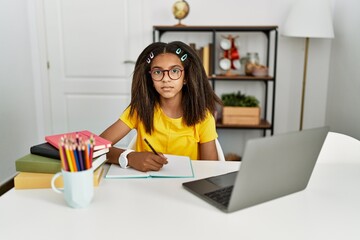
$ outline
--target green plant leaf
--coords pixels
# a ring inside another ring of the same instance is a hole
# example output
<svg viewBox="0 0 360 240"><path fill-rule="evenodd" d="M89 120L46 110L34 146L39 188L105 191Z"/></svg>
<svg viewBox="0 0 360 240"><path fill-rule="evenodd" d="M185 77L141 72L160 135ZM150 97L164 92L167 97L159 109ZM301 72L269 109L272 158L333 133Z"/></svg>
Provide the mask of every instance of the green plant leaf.
<svg viewBox="0 0 360 240"><path fill-rule="evenodd" d="M232 93L222 94L221 98L223 102L224 106L231 106L250 107L257 107L259 106L259 102L257 98L253 96L247 96L239 91L236 93Z"/></svg>

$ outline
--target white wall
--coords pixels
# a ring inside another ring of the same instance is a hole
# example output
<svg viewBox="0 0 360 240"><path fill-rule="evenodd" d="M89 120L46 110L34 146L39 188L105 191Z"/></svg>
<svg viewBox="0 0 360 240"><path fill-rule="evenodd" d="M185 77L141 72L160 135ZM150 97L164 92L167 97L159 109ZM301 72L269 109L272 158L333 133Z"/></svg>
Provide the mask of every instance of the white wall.
<svg viewBox="0 0 360 240"><path fill-rule="evenodd" d="M329 83L329 88L327 100L326 117L326 124L330 126L333 131L340 132L354 137L360 140L360 66L360 34L359 30L360 24L360 2L355 0L344 0L336 2L334 19L335 37L332 44L331 55L331 59Z"/></svg>
<svg viewBox="0 0 360 240"><path fill-rule="evenodd" d="M29 152L29 147L41 140L48 129L49 122L46 98L47 94L44 74L40 68L45 62L38 57L44 55L34 42L38 33L33 25L37 21L31 8L36 5L34 0L0 0L0 71L1 97L0 106L1 116L0 133L3 139L0 144L0 148L2 155L0 159L0 183L15 174L14 160ZM334 15L335 40L319 39L310 39L308 71L308 84L304 124L304 128L326 125L330 125L332 131L341 132L348 134L360 139L359 116L359 70L357 66L359 61L359 31L358 33L360 2L353 0L337 1ZM191 8L190 14L182 23L191 25L279 25L280 34L288 9L295 0L259 0L249 1L217 0L199 1L194 0L189 2ZM283 37L279 34L278 55L278 72L275 120L275 133L281 133L298 129L304 49L304 41L300 39ZM144 46L152 41L152 25L172 25L177 23L171 13L171 6L175 1L152 0L152 1L143 0L145 14L137 17L144 23ZM234 145L233 141L226 142L221 145L226 146ZM30 12L27 5L30 4Z"/></svg>
<svg viewBox="0 0 360 240"><path fill-rule="evenodd" d="M188 1L190 5L190 13L187 18L183 20L182 24L193 25L279 25L279 31L276 93L275 120L275 134L299 130L301 92L303 73L305 39L299 38L292 38L281 36L282 28L288 12L291 6L297 0L276 0L268 1L264 0L242 1L222 0L221 3L217 0L209 0L204 3L203 1ZM309 54L306 98L303 129L325 125L325 116L329 67L329 59L331 48L331 40L325 39L311 39L310 44ZM220 140L225 152L242 153L245 140L261 134L261 132L255 132L251 130L223 130L218 130ZM153 0L147 4L145 9L149 9L146 23L150 30L152 25L172 25L177 23L169 10L173 3L162 4L162 0ZM242 52L240 46L240 55L246 54L246 52Z"/></svg>
<svg viewBox="0 0 360 240"><path fill-rule="evenodd" d="M11 177L15 174L15 169L14 160L28 153L30 146L37 142L38 138L38 132L36 114L37 108L35 102L35 86L32 69L32 61L30 35L28 20L27 0L7 0L5 1L0 1L0 101L0 134L1 138L0 150L1 154L0 163L0 185L5 180Z"/></svg>

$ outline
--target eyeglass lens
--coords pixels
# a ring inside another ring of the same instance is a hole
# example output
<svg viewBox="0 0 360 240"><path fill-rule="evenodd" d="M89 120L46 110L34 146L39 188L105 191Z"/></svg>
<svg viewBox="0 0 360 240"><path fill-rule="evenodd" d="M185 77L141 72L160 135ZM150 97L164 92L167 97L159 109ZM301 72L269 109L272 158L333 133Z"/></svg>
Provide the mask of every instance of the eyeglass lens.
<svg viewBox="0 0 360 240"><path fill-rule="evenodd" d="M166 70L154 69L150 71L152 79L156 81L160 81L164 78L165 74L165 72L167 72L170 79L172 80L176 80L180 78L183 70L179 68L172 68L174 69Z"/></svg>

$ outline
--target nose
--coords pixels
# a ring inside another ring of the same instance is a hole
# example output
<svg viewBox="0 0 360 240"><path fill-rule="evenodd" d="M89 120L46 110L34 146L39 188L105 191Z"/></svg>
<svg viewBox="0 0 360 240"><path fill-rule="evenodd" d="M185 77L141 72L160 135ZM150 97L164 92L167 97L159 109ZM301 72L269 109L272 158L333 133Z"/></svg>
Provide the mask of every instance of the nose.
<svg viewBox="0 0 360 240"><path fill-rule="evenodd" d="M171 79L169 73L170 70L163 70L163 74L164 74L162 81L171 81Z"/></svg>

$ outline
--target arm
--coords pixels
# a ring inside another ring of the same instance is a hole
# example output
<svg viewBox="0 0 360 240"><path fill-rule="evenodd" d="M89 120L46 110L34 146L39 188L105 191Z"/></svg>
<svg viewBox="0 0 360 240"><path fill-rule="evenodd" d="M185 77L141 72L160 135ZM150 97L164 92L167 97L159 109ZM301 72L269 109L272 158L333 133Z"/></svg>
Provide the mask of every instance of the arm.
<svg viewBox="0 0 360 240"><path fill-rule="evenodd" d="M219 157L217 153L217 149L215 139L218 136L216 132L216 125L214 116L209 112L208 111L206 119L199 125L199 132L200 140L199 149L199 160L219 160Z"/></svg>
<svg viewBox="0 0 360 240"><path fill-rule="evenodd" d="M167 163L166 158L162 155L158 156L153 153L149 152L133 152L127 155L128 161L129 166L135 169L146 172L150 170L157 171L161 169L163 165ZM119 119L102 133L101 132L100 136L112 142L112 144L115 144L130 132L131 129L121 120ZM111 147L107 155L108 163L119 164L118 161L120 154L125 150L115 147Z"/></svg>
<svg viewBox="0 0 360 240"><path fill-rule="evenodd" d="M216 147L215 140L212 141L200 144L199 151L200 149L200 156L199 160L218 160L218 156Z"/></svg>
<svg viewBox="0 0 360 240"><path fill-rule="evenodd" d="M112 142L112 145L116 144L116 143L129 133L131 129L122 121L119 119L109 127L102 133L101 132L100 136ZM108 163L111 163L118 164L118 159L120 155L124 150L115 147L111 147L108 154L107 153Z"/></svg>

